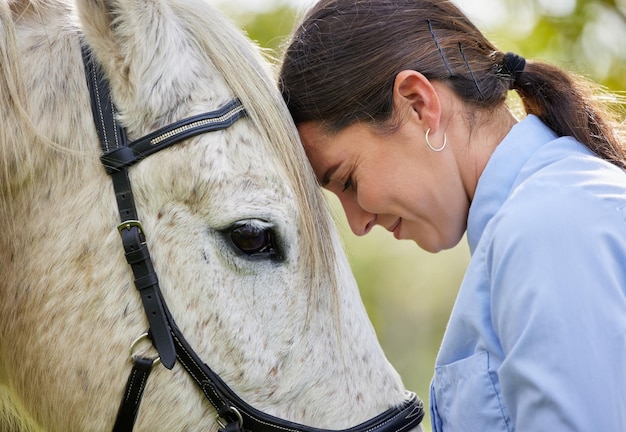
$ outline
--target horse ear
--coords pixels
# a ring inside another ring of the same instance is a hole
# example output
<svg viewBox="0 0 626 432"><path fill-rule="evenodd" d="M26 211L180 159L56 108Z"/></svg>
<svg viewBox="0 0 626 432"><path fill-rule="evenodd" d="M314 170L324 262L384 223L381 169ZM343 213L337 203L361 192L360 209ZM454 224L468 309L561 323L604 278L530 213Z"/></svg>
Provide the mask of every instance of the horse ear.
<svg viewBox="0 0 626 432"><path fill-rule="evenodd" d="M131 63L141 62L151 59L155 56L155 49L161 45L159 39L170 26L172 13L168 4L162 0L76 0L77 7L86 40L100 64L102 65L112 85L116 85L115 80L120 83L127 82Z"/></svg>

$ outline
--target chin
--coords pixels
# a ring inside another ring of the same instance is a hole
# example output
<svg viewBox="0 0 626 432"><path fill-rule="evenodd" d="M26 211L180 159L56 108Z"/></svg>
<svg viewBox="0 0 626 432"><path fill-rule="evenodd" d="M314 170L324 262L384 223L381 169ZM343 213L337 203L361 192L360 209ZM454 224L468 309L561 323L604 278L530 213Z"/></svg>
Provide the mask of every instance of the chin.
<svg viewBox="0 0 626 432"><path fill-rule="evenodd" d="M433 238L427 238L419 237L411 238L420 248L428 252L433 253L437 253L446 250L450 249L458 245L462 237L462 233L460 236L456 236L448 238L437 237Z"/></svg>
<svg viewBox="0 0 626 432"><path fill-rule="evenodd" d="M437 253L445 249L446 248L441 247L437 247L434 245L429 245L431 244L425 245L417 241L418 240L414 240L417 245L422 249L428 252L433 253Z"/></svg>

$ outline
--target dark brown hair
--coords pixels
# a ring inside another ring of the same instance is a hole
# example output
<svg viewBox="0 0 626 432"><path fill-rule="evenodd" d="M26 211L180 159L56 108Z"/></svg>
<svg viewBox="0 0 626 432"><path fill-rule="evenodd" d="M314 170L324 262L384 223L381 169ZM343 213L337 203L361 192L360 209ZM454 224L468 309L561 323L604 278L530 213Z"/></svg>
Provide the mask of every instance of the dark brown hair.
<svg viewBox="0 0 626 432"><path fill-rule="evenodd" d="M492 110L504 105L509 88L517 91L527 113L536 115L560 136L573 136L601 157L626 169L626 149L619 143L624 136L616 115L594 97L599 88L586 80L544 63L527 61L523 72L515 77L505 66L505 54L495 47L452 2L443 0L321 0L308 13L295 31L284 54L279 82L282 93L296 124L308 121L318 121L332 134L356 122L368 122L382 127L393 122L393 88L395 76L403 70L416 70L428 79L445 83L469 106L478 109Z"/></svg>

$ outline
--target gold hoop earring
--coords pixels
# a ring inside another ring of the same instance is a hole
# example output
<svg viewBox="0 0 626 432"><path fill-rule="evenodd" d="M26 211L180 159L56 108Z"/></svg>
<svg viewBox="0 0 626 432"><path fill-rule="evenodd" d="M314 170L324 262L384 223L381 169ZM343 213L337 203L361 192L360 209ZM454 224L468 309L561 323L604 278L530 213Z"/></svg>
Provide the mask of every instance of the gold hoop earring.
<svg viewBox="0 0 626 432"><path fill-rule="evenodd" d="M442 146L438 148L433 147L430 142L429 139L429 134L431 130L429 127L425 134L425 139L428 146L431 150L436 152L440 152L446 147L447 141L447 137L444 131L444 137Z"/></svg>

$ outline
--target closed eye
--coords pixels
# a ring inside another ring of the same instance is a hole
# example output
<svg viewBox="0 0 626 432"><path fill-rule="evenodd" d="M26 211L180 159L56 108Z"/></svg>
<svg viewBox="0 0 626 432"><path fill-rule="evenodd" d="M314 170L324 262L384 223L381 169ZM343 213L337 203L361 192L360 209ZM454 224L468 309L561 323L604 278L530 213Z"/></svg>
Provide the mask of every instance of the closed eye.
<svg viewBox="0 0 626 432"><path fill-rule="evenodd" d="M344 184L343 187L342 192L344 192L349 189L349 188L353 186L353 182L351 177L350 176Z"/></svg>
<svg viewBox="0 0 626 432"><path fill-rule="evenodd" d="M272 225L265 221L254 219L247 219L235 223L222 231L223 235L228 239L235 252L251 259L269 259L277 261L282 261L284 257L278 242L278 237Z"/></svg>

